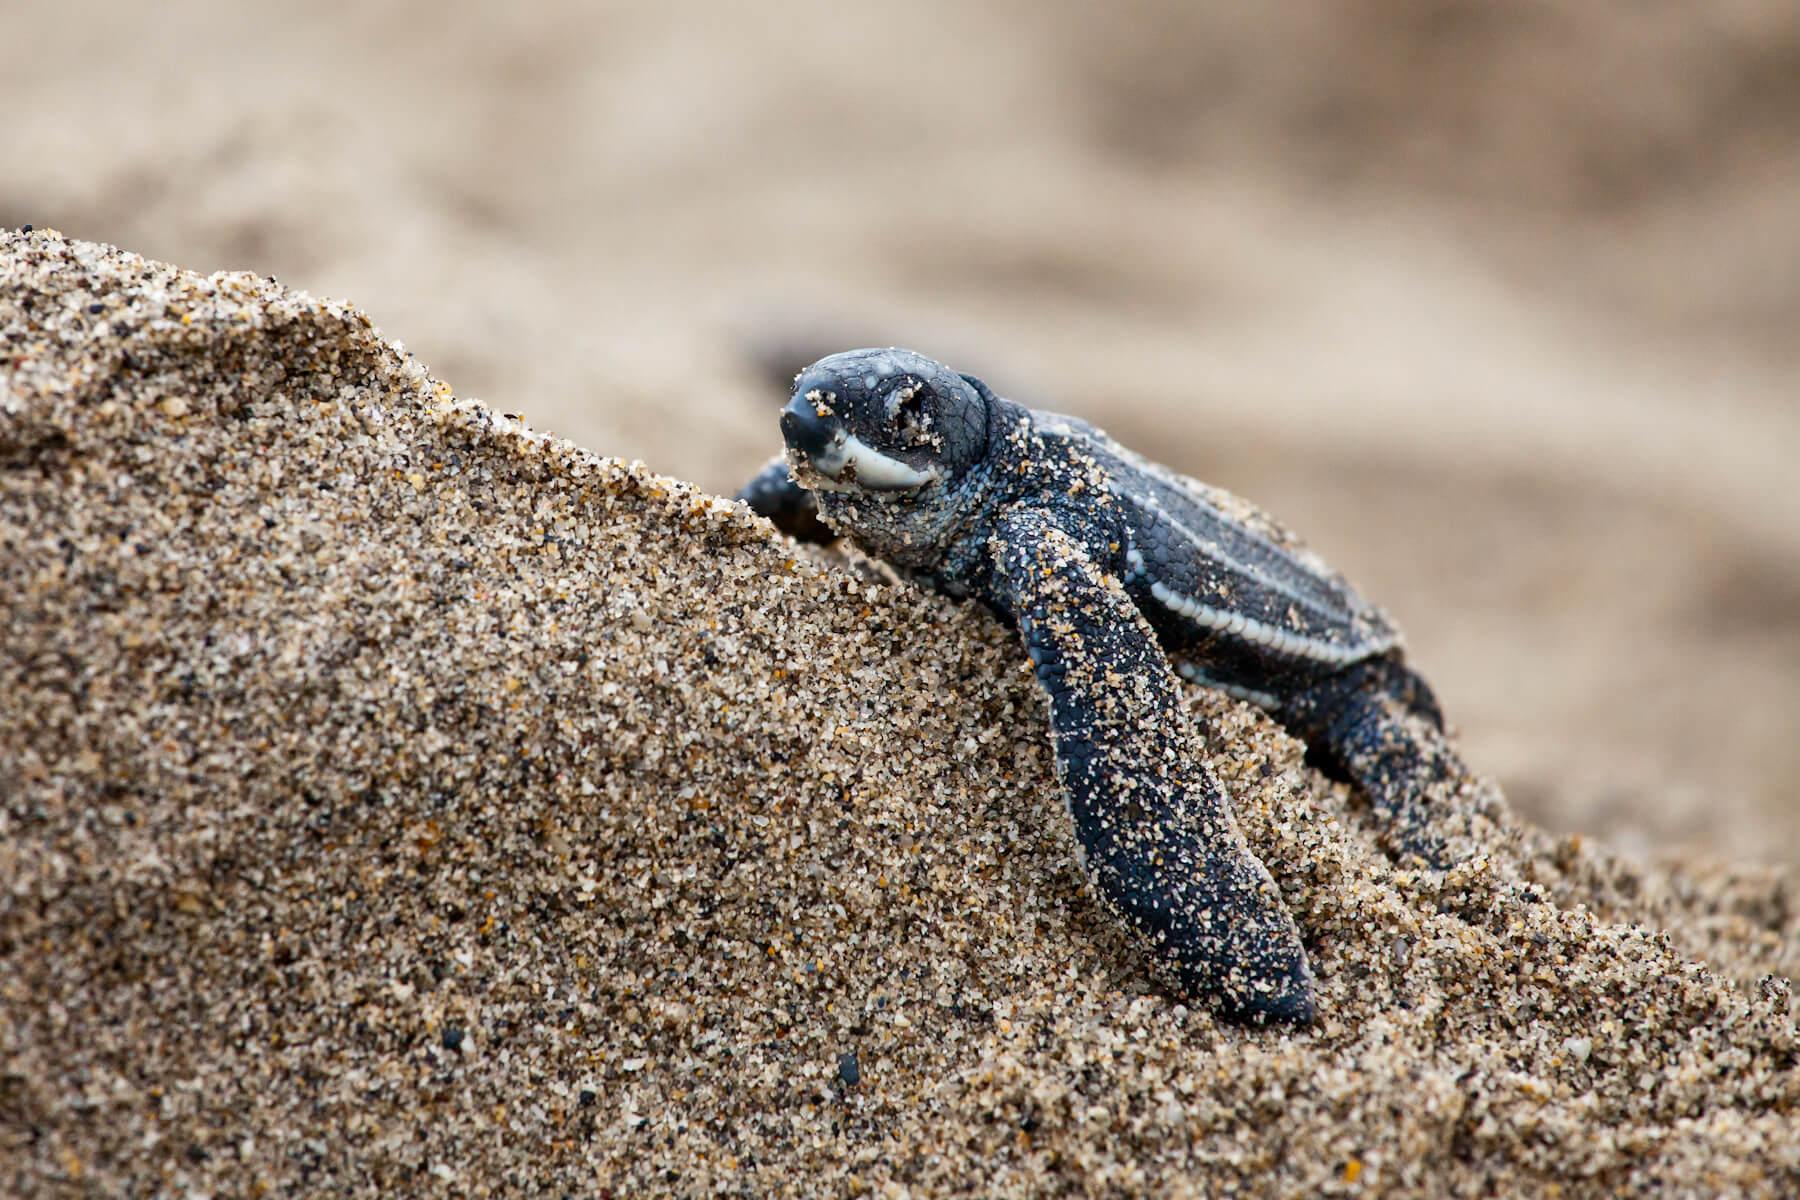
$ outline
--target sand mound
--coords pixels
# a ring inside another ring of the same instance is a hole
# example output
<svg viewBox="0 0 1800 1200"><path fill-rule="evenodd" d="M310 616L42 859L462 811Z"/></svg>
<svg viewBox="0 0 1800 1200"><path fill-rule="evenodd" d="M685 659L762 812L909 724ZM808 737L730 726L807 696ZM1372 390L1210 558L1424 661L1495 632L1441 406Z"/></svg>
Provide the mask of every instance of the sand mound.
<svg viewBox="0 0 1800 1200"><path fill-rule="evenodd" d="M1772 874L1636 872L1520 828L1444 879L1396 872L1375 848L1353 801L1301 765L1299 747L1249 709L1196 693L1191 705L1246 828L1301 920L1320 979L1321 1025L1302 1034L1237 1030L1167 999L1082 885L1051 773L1040 701L1023 658L984 614L807 559L732 504L554 440L453 396L357 313L244 275L197 276L41 231L0 241L0 1191L696 1193L991 1192L1788 1192L1800 1186L1800 1089L1787 984L1799 942L1790 881Z"/></svg>

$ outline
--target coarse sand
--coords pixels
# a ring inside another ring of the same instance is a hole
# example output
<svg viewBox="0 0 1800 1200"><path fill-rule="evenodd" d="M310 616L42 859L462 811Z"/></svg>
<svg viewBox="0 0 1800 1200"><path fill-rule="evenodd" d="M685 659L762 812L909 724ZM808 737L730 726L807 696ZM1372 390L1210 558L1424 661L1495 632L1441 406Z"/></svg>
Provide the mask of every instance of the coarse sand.
<svg viewBox="0 0 1800 1200"><path fill-rule="evenodd" d="M893 584L853 558L805 555L735 504L548 437L453 395L357 312L241 273L204 277L40 230L0 235L0 1189L9 1195L508 1194L1793 1194L1800 1189L1800 1088L1788 978L1800 967L1800 910L1791 873L1692 862L1633 866L1505 819L1482 856L1441 876L1395 870L1352 796L1305 767L1299 746L1251 708L1196 690L1187 701L1209 758L1303 929L1320 982L1321 1022L1303 1033L1226 1026L1164 992L1082 882L1048 754L1043 702L1011 637L981 611Z"/></svg>

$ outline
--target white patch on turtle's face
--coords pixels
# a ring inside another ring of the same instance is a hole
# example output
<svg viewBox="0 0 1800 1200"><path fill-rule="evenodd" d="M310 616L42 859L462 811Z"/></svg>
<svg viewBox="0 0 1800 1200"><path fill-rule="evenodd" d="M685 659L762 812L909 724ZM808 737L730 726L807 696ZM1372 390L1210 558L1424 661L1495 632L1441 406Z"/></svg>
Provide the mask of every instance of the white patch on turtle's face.
<svg viewBox="0 0 1800 1200"><path fill-rule="evenodd" d="M803 465L810 468L804 481L805 486L821 490L850 491L895 491L916 489L938 478L936 470L921 470L879 451L840 429L823 453L807 457Z"/></svg>

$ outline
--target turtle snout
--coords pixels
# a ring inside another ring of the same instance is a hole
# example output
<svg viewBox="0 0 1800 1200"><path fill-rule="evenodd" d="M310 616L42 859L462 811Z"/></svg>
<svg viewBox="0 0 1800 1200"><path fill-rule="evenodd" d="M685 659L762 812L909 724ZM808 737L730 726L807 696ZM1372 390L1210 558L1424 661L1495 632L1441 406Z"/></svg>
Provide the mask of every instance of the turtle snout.
<svg viewBox="0 0 1800 1200"><path fill-rule="evenodd" d="M833 445L837 432L834 422L818 417L804 398L796 398L781 414L780 427L787 445L793 450L815 460L826 455Z"/></svg>

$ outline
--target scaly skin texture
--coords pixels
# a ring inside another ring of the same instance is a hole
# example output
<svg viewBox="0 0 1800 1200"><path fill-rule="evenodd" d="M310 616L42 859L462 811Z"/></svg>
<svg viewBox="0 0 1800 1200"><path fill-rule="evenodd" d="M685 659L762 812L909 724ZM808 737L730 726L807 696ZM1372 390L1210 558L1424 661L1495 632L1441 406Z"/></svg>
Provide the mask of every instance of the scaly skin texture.
<svg viewBox="0 0 1800 1200"><path fill-rule="evenodd" d="M1446 801L1473 782L1446 739L1432 691L1403 663L1398 633L1382 614L1271 519L1243 501L1135 455L1081 421L1014 405L975 379L909 351L890 349L835 354L802 372L781 421L788 448L739 494L756 510L804 541L843 535L921 584L958 596L974 596L1019 630L1047 696L1059 773L1089 874L1100 895L1147 941L1182 989L1237 1019L1309 1022L1314 1012L1311 978L1298 932L1267 872L1241 838L1222 790L1205 768L1180 710L1178 673L1260 704L1304 741L1318 764L1364 791L1395 857L1440 867L1455 857L1451 814L1480 808Z"/></svg>

